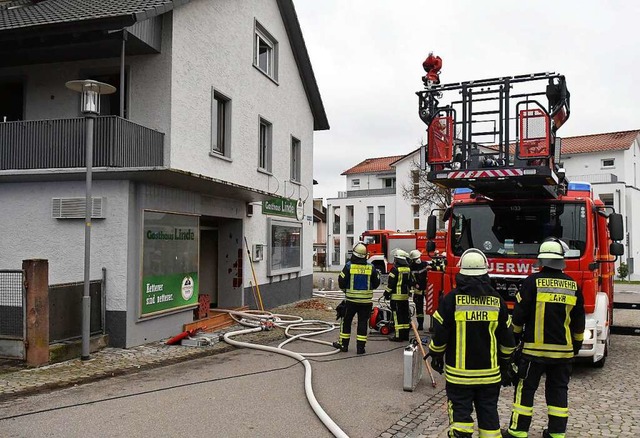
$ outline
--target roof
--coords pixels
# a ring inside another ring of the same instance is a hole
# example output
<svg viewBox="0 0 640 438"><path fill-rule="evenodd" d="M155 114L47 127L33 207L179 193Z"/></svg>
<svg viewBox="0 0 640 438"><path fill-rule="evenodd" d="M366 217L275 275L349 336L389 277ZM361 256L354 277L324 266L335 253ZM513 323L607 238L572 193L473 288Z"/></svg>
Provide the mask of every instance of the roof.
<svg viewBox="0 0 640 438"><path fill-rule="evenodd" d="M130 26L137 22L165 13L180 5L188 2L190 0L15 0L10 2L0 4L0 32L33 29L42 30L43 27L52 27L100 21L111 22L118 21L118 26Z"/></svg>
<svg viewBox="0 0 640 438"><path fill-rule="evenodd" d="M569 154L591 153L595 152L623 150L628 149L640 134L640 130L632 130L628 131L624 131L569 137L562 138L561 154Z"/></svg>
<svg viewBox="0 0 640 438"><path fill-rule="evenodd" d="M394 172L394 170L390 165L405 155L396 155L394 156L376 158L368 158L355 166L343 172L341 175L346 175L370 173Z"/></svg>

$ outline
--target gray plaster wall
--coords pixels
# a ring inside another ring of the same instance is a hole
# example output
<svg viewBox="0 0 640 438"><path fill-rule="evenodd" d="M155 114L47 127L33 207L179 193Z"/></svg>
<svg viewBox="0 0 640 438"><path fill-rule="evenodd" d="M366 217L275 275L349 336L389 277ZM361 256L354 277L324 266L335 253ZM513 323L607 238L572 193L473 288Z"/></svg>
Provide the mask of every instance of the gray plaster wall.
<svg viewBox="0 0 640 438"><path fill-rule="evenodd" d="M260 285L260 294L265 309L270 309L285 304L311 298L313 291L313 275L306 275L277 282L264 284ZM249 286L244 291L246 305L253 309L257 309L256 301L252 290Z"/></svg>
<svg viewBox="0 0 640 438"><path fill-rule="evenodd" d="M0 191L0 225L3 230L1 239L0 269L21 269L23 259L47 259L49 263L49 284L84 281L84 219L52 219L52 197L85 197L85 185L83 181L72 182L25 183L4 183ZM105 211L106 219L93 219L91 234L91 279L101 279L103 266L107 269L106 310L126 310L127 266L129 182L125 181L93 181L92 196L106 198Z"/></svg>

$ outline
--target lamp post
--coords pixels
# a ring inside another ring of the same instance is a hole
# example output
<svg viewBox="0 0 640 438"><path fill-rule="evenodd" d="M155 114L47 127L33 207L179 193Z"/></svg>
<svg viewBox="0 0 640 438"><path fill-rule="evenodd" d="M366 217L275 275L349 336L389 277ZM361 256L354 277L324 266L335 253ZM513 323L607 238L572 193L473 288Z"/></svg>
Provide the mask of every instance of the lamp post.
<svg viewBox="0 0 640 438"><path fill-rule="evenodd" d="M66 82L66 87L70 89L81 93L81 107L86 123L85 129L86 163L86 185L85 230L84 273L84 289L82 303L82 345L81 360L88 360L90 355L90 312L91 308L90 287L90 250L92 206L92 174L94 135L94 119L100 112L100 96L113 93L117 90L111 85L92 80L75 80Z"/></svg>

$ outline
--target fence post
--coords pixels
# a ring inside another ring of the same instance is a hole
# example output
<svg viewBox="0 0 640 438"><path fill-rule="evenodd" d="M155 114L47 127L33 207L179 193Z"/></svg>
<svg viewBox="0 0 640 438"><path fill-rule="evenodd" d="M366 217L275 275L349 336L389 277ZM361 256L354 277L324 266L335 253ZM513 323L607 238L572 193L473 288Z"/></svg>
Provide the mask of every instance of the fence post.
<svg viewBox="0 0 640 438"><path fill-rule="evenodd" d="M23 260L22 268L25 272L26 290L26 360L28 366L39 366L49 364L49 318L48 279L48 260L36 259L34 260Z"/></svg>

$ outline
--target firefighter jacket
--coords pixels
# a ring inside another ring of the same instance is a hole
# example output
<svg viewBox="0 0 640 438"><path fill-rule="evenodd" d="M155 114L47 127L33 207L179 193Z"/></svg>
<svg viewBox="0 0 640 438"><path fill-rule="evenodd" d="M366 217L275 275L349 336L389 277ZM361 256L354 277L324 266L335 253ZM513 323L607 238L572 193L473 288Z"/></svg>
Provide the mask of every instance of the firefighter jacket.
<svg viewBox="0 0 640 438"><path fill-rule="evenodd" d="M355 303L371 303L373 296L373 290L377 288L380 284L380 275L378 270L369 263L360 258L353 257L344 267L338 278L338 284L341 290L345 290L346 300Z"/></svg>
<svg viewBox="0 0 640 438"><path fill-rule="evenodd" d="M447 382L462 385L472 385L495 384L501 382L500 364L509 360L515 348L514 338L510 330L510 318L506 305L498 293L491 287L488 275L478 276L469 276L458 274L456 278L457 286L441 300L439 308L433 315L435 332L429 346L430 354L445 354L445 375Z"/></svg>
<svg viewBox="0 0 640 438"><path fill-rule="evenodd" d="M414 294L422 295L427 287L427 278L428 264L422 260L418 260L411 263L412 285L414 290Z"/></svg>
<svg viewBox="0 0 640 438"><path fill-rule="evenodd" d="M385 290L387 294L390 294L390 300L408 300L411 287L411 271L406 261L399 261L391 270L388 277L387 286Z"/></svg>
<svg viewBox="0 0 640 438"><path fill-rule="evenodd" d="M573 349L573 341L582 342L585 328L585 316L583 295L577 284L571 277L559 270L544 267L540 272L532 274L523 281L520 293L516 296L517 302L514 308L513 317L513 330L516 337L520 333L524 342L522 354L542 362L558 362L571 360L574 356Z"/></svg>

